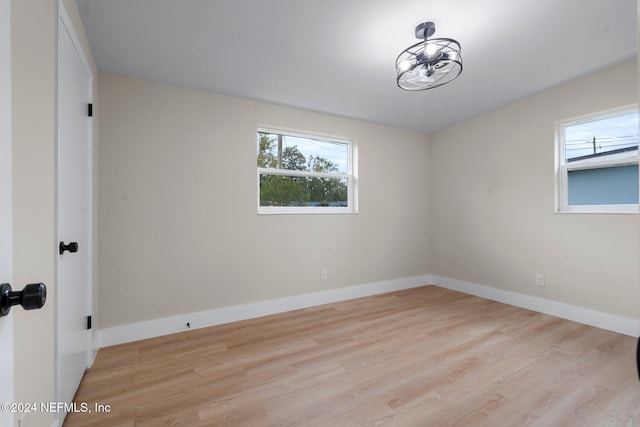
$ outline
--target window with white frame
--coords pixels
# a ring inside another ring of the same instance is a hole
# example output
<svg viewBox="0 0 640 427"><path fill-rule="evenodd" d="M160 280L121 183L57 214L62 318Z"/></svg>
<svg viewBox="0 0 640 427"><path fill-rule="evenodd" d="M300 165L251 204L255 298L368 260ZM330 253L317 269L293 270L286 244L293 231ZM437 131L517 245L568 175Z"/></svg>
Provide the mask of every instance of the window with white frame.
<svg viewBox="0 0 640 427"><path fill-rule="evenodd" d="M635 105L563 121L556 124L557 212L597 213L638 213L639 199L638 153L638 107Z"/></svg>
<svg viewBox="0 0 640 427"><path fill-rule="evenodd" d="M356 180L354 174L354 149L351 141L344 139L306 134L266 128L257 128L257 158L258 214L325 213L357 213L356 192Z"/></svg>

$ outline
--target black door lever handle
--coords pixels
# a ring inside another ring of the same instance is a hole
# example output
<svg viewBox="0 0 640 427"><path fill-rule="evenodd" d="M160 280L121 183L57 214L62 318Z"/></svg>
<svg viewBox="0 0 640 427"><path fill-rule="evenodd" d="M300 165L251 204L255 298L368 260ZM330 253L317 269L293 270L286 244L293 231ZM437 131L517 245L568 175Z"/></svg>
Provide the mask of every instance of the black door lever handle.
<svg viewBox="0 0 640 427"><path fill-rule="evenodd" d="M46 301L46 287L43 283L27 284L22 291L13 291L9 283L0 284L0 317L8 315L13 305L21 305L26 310L38 309L43 307Z"/></svg>
<svg viewBox="0 0 640 427"><path fill-rule="evenodd" d="M61 255L66 251L70 251L68 252L74 253L78 251L78 243L76 242L71 242L67 244L65 244L61 241L59 245L59 252Z"/></svg>

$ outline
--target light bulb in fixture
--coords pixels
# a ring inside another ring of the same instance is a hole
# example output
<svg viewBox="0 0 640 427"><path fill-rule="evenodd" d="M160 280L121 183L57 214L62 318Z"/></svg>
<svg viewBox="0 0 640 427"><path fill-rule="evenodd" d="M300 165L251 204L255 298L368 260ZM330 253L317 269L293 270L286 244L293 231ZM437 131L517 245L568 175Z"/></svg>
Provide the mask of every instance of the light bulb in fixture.
<svg viewBox="0 0 640 427"><path fill-rule="evenodd" d="M409 60L404 60L406 61L401 62L399 66L400 70L402 71L406 71L410 69L412 64L411 63Z"/></svg>
<svg viewBox="0 0 640 427"><path fill-rule="evenodd" d="M431 43L427 43L425 47L425 54L428 56L433 56L438 50L438 46L435 44Z"/></svg>

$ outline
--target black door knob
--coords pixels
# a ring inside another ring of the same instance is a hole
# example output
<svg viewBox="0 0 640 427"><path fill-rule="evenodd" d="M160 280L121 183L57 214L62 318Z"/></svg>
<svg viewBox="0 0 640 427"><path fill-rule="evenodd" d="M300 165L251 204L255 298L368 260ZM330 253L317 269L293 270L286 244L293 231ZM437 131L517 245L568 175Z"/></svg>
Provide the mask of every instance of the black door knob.
<svg viewBox="0 0 640 427"><path fill-rule="evenodd" d="M17 305L21 305L26 310L38 309L43 307L46 301L46 287L43 283L27 284L22 291L12 291L10 284L6 283L0 285L0 316L5 316L9 314L12 306Z"/></svg>
<svg viewBox="0 0 640 427"><path fill-rule="evenodd" d="M78 243L76 242L71 242L67 244L64 244L64 242L60 242L59 247L59 252L61 255L66 251L70 251L68 252L74 253L78 251Z"/></svg>

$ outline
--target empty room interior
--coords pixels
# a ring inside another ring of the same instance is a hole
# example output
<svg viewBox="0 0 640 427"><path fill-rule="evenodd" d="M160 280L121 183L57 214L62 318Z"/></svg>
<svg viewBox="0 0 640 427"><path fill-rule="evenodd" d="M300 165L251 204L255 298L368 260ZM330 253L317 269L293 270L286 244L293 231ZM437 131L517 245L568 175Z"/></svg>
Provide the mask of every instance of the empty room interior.
<svg viewBox="0 0 640 427"><path fill-rule="evenodd" d="M48 295L38 310L16 307L1 321L11 321L11 346L1 355L11 362L12 379L1 396L13 399L6 426L360 426L640 426L640 385L636 353L640 324L640 230L638 192L638 5L633 0L485 0L245 0L241 1L71 0L2 0L10 23L11 272L13 288L44 282Z"/></svg>

